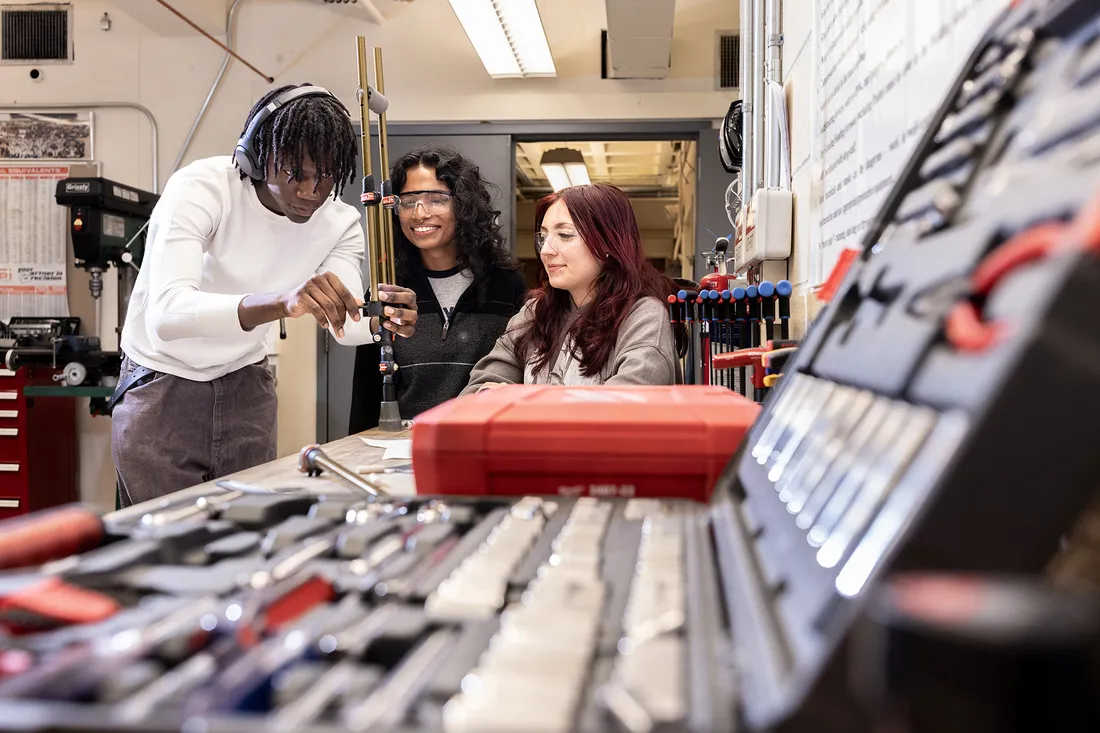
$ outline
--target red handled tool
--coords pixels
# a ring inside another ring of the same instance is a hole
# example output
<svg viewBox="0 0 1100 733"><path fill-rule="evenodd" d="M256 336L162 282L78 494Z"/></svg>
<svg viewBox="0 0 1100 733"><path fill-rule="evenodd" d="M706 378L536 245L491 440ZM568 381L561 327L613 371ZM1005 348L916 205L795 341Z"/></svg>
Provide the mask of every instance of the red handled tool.
<svg viewBox="0 0 1100 733"><path fill-rule="evenodd" d="M1047 257L1063 241L1070 228L1061 222L1046 222L1019 233L988 255L973 272L970 279L970 293L980 299L986 298L1004 277L1021 266ZM1005 324L988 322L984 320L977 304L969 298L959 303L949 312L945 324L946 335L949 342L961 351L973 352L982 351L991 347L1003 336L1006 328Z"/></svg>
<svg viewBox="0 0 1100 733"><path fill-rule="evenodd" d="M1087 251L1100 254L1100 191L1091 202L1082 208L1071 223L1052 221L1039 224L1016 235L985 257L970 277L970 298L955 305L946 318L945 329L947 340L960 351L969 352L983 351L995 345L1006 333L1007 324L986 321L976 300L981 301L988 297L1003 278L1021 266L1046 258L1060 251L1079 247Z"/></svg>
<svg viewBox="0 0 1100 733"><path fill-rule="evenodd" d="M32 566L82 553L99 545L104 535L104 527L100 516L88 508L78 504L71 504L37 513L0 521L0 570Z"/></svg>
<svg viewBox="0 0 1100 733"><path fill-rule="evenodd" d="M681 289L677 294L678 301L682 304L683 320L687 328L688 336L688 346L687 363L683 381L687 384L696 384L699 359L696 346L697 338L695 311L695 307L698 297L698 292L694 290L687 290Z"/></svg>

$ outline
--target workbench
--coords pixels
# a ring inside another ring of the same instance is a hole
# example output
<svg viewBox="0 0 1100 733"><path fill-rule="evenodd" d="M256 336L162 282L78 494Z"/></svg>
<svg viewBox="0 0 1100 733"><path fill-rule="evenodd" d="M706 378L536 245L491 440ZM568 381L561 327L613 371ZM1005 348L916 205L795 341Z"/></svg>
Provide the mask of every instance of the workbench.
<svg viewBox="0 0 1100 733"><path fill-rule="evenodd" d="M108 515L111 519L122 519L143 514L167 504L170 496L172 502L224 492L216 481L232 480L249 484L259 488L276 489L299 488L312 494L339 495L358 495L358 491L338 477L325 474L313 478L298 470L299 455L295 453L269 462L173 493L167 496L127 507ZM385 448L368 445L364 440L407 440L411 438L411 429L393 433L371 430L320 445L325 453L333 459L353 470L368 466L379 470L412 464L410 459L383 459ZM363 475L380 484L394 496L407 496L416 494L411 474L382 474L364 473Z"/></svg>

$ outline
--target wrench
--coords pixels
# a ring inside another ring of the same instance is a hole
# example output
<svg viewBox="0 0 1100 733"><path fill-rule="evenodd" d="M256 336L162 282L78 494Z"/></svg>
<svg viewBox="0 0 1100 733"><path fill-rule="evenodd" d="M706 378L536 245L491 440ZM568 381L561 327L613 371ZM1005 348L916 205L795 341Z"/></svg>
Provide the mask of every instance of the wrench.
<svg viewBox="0 0 1100 733"><path fill-rule="evenodd" d="M318 444L305 446L300 453L299 460L299 471L312 476L318 476L324 469L339 476L356 488L366 494L374 500L391 498L389 493L376 483L364 478L360 475L335 461L325 454Z"/></svg>

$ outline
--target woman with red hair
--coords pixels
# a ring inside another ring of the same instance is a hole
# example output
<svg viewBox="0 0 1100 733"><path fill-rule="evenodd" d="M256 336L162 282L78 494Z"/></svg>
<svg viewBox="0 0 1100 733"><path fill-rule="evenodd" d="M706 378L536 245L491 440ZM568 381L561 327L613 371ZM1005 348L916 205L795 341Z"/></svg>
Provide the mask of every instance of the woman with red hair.
<svg viewBox="0 0 1100 733"><path fill-rule="evenodd" d="M605 183L569 187L540 200L536 209L536 248L543 266L542 283L511 322L490 353L476 363L463 395L506 384L610 385L615 384L670 385L681 381L676 341L668 317L666 297L677 289L672 281L657 271L647 260L629 198L619 189Z"/></svg>

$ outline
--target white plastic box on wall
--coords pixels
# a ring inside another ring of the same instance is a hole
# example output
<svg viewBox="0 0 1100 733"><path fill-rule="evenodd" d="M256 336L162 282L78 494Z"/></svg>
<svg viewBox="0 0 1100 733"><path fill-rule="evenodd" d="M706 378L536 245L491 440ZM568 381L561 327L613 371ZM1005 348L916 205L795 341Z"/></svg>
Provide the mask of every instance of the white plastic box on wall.
<svg viewBox="0 0 1100 733"><path fill-rule="evenodd" d="M792 249L793 223L793 191L782 189L759 189L747 206L738 214L741 220L734 255L735 271L741 273L755 265L768 260L785 260L790 257Z"/></svg>

